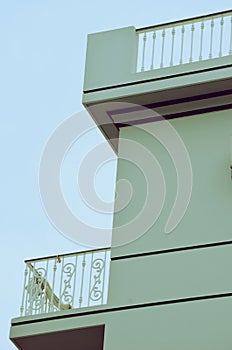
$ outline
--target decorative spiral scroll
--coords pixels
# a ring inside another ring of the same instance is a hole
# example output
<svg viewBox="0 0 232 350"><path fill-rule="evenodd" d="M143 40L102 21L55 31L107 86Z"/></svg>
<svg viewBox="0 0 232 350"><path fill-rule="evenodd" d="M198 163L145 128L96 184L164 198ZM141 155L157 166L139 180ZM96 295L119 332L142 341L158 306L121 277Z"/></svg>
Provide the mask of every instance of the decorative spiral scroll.
<svg viewBox="0 0 232 350"><path fill-rule="evenodd" d="M71 283L72 278L76 270L76 268L74 264L72 263L68 263L64 265L63 269L63 273L66 274L66 278L64 280L64 288L62 293L61 294L61 301L64 303L72 304L73 302L73 297L69 292L71 289L72 288Z"/></svg>
<svg viewBox="0 0 232 350"><path fill-rule="evenodd" d="M94 271L95 269L95 273L93 276L93 280L94 282L92 288L91 287L89 298L93 301L97 301L101 299L103 295L103 290L100 289L100 288L102 284L101 275L105 267L105 263L103 259L98 258L94 260L91 267Z"/></svg>

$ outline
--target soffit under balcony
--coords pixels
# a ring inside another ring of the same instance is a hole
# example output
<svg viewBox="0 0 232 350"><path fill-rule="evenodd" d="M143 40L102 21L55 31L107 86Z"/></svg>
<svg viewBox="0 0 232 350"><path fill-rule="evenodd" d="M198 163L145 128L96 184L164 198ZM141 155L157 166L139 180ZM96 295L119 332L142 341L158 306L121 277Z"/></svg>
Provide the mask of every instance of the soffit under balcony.
<svg viewBox="0 0 232 350"><path fill-rule="evenodd" d="M178 118L220 110L232 108L232 67L231 56L228 56L202 63L198 62L184 65L181 67L164 68L157 71L144 72L135 74L136 79L120 86L107 86L91 91L84 91L83 99L83 103L115 151L117 152L117 140L119 136L119 129L125 126L151 122L158 120ZM139 107L135 113L135 106ZM148 107L150 111L143 109Z"/></svg>
<svg viewBox="0 0 232 350"><path fill-rule="evenodd" d="M12 340L18 349L27 350L52 350L50 349L61 350L65 349L68 350L77 349L84 350L103 350L104 334L104 324L99 326L95 326L62 331L49 333L46 333L22 337L12 339Z"/></svg>

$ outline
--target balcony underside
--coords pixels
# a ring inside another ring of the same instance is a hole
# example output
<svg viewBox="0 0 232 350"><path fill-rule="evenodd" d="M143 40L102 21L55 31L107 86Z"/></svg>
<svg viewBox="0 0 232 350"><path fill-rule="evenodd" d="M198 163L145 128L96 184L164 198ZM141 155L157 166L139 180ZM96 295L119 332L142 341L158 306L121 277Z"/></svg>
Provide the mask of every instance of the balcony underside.
<svg viewBox="0 0 232 350"><path fill-rule="evenodd" d="M198 62L183 65L180 67L175 67L134 74L134 78L130 82L115 86L106 86L93 90L84 91L83 99L83 103L96 122L98 126L117 152L117 141L120 128L124 126L133 125L164 119L169 119L183 117L220 110L232 108L232 67L231 56L226 57L205 61L204 63ZM145 111L141 106L144 106L150 109Z"/></svg>
<svg viewBox="0 0 232 350"><path fill-rule="evenodd" d="M74 329L56 332L39 334L30 336L20 337L12 339L12 340L18 349L29 350L52 350L50 349L61 350L65 349L68 350L74 349L87 350L103 350L104 332L104 325L99 325L101 326L96 326Z"/></svg>

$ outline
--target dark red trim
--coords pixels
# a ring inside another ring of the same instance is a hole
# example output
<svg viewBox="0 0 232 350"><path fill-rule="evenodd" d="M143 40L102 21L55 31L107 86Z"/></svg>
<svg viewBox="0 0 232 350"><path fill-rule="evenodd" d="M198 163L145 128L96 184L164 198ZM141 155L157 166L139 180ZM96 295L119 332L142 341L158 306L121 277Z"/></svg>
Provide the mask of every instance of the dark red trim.
<svg viewBox="0 0 232 350"><path fill-rule="evenodd" d="M138 125L146 123L164 120L170 120L176 118L193 116L194 115L203 114L211 112L223 110L232 109L232 104L228 104L224 105L209 107L193 110L189 110L182 112L160 116L153 117L149 118L145 118L140 120L126 122L124 123L115 123L116 128L120 128L134 125Z"/></svg>

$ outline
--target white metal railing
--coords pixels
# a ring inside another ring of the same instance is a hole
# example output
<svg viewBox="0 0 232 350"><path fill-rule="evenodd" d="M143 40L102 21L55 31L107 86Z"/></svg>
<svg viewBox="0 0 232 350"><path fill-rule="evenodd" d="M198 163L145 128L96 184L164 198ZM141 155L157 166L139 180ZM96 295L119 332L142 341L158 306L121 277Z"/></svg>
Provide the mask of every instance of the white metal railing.
<svg viewBox="0 0 232 350"><path fill-rule="evenodd" d="M222 12L175 22L140 29L136 30L139 37L139 42L137 71L144 71L199 61L230 55L232 55L232 10Z"/></svg>
<svg viewBox="0 0 232 350"><path fill-rule="evenodd" d="M68 254L30 260L25 261L26 267L24 277L24 283L22 301L20 312L21 316L45 313L91 306L102 305L107 303L108 286L108 282L110 262L110 248L98 250Z"/></svg>

